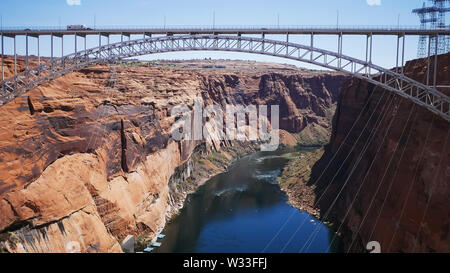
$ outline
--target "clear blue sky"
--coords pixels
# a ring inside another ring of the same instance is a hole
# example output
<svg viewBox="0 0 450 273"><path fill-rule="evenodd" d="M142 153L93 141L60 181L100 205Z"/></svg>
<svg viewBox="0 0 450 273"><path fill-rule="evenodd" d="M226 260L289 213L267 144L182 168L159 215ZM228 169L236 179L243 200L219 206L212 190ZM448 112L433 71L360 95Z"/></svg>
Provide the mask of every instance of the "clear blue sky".
<svg viewBox="0 0 450 273"><path fill-rule="evenodd" d="M419 21L417 15L411 14L411 10L422 5L422 0L272 0L201 0L197 1L193 0L85 0L0 0L0 11L3 27L21 26L53 26L75 24L94 25L94 16L97 26L163 25L166 17L166 26L183 25L212 25L214 11L216 25L277 25L279 13L279 25L336 25L339 12L339 25L396 25L400 14L400 25L413 25L418 26ZM202 58L206 57L219 58L245 59L294 63L286 60L249 54L235 53L201 52L168 53L150 56L145 59L172 58ZM395 62L394 54L396 45L396 39L380 37L375 39L374 62L381 65L393 66ZM344 53L360 58L363 54L363 43L364 37L353 37L344 40ZM337 44L335 38L323 37L317 39L316 46L332 50ZM414 37L407 40L406 57L410 59L415 57L418 39ZM73 46L73 37L67 37L65 48L69 51ZM303 42L306 37L291 37L291 42ZM18 40L19 52L23 51L23 41ZM88 46L96 44L96 38L88 41ZM43 55L48 55L48 48L43 47ZM5 45L10 45L11 41L7 38ZM376 3L370 6L368 2ZM41 44L45 44L44 37ZM32 44L31 51L35 49Z"/></svg>

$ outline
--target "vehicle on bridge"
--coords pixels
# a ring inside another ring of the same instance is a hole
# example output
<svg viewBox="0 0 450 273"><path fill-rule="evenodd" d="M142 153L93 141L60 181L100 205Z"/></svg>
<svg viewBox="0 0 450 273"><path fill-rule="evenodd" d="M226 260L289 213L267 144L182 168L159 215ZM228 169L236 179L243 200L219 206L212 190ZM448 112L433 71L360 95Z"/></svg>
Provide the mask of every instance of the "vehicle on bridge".
<svg viewBox="0 0 450 273"><path fill-rule="evenodd" d="M88 28L84 25L67 25L67 30L88 30Z"/></svg>

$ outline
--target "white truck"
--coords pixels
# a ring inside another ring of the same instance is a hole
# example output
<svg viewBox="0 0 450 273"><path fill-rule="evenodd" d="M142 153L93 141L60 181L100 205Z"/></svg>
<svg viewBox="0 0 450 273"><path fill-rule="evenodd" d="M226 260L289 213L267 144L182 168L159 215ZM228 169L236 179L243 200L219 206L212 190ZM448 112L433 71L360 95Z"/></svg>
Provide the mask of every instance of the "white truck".
<svg viewBox="0 0 450 273"><path fill-rule="evenodd" d="M87 30L88 28L84 25L67 25L67 30Z"/></svg>

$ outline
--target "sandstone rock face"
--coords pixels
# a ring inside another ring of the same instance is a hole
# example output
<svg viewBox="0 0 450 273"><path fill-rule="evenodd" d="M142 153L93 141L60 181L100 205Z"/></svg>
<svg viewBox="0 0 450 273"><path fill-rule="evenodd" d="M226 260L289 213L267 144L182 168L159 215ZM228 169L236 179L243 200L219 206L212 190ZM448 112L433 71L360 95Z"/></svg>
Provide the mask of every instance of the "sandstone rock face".
<svg viewBox="0 0 450 273"><path fill-rule="evenodd" d="M33 90L0 107L0 183L0 249L12 252L65 252L73 250L84 252L121 252L119 242L129 234L138 235L158 232L164 226L167 214L176 205L168 184L179 166L186 166L195 149L202 141L174 141L171 137L171 127L175 120L169 113L173 107L182 103L192 107L195 98L202 97L204 104L216 104L222 107L226 104L281 104L281 128L293 133L299 132L309 124L329 128L327 114L337 98L339 87L349 77L336 73L307 72L290 67L267 72L245 70L207 71L172 67L116 66L118 67L96 66L60 78Z"/></svg>
<svg viewBox="0 0 450 273"><path fill-rule="evenodd" d="M410 101L375 87L367 82L355 79L342 87L334 120L331 140L322 159L315 165L310 183L317 184L316 197L323 195L318 204L323 218L330 210L329 217L343 224L341 231L346 232L348 236L344 236L344 251L358 251L364 248L369 241L379 241L382 252L450 252L450 190L448 182L450 181L450 158L449 122ZM426 60L422 59L408 62L405 69L407 75L421 82L425 82ZM438 85L450 85L450 54L438 56ZM450 89L439 90L450 96ZM324 170L333 157L335 158L329 168Z"/></svg>

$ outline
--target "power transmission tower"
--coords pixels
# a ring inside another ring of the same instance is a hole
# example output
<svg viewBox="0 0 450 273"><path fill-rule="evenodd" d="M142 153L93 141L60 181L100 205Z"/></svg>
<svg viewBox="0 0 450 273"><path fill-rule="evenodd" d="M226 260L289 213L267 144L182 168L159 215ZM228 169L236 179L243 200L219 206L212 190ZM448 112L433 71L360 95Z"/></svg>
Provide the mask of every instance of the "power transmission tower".
<svg viewBox="0 0 450 273"><path fill-rule="evenodd" d="M421 29L427 29L429 24L430 29L442 28L446 28L445 14L450 11L450 7L447 5L450 4L450 0L428 0L433 5L428 7L427 8L424 1L422 8L415 9L411 12L418 15L420 20L421 25ZM440 37L437 39L436 37L432 37L430 43L430 54L442 54L450 51L450 37L446 37ZM420 36L419 40L417 56L421 58L428 56L427 49L427 44L428 36ZM437 47L437 53L436 50L436 45Z"/></svg>

